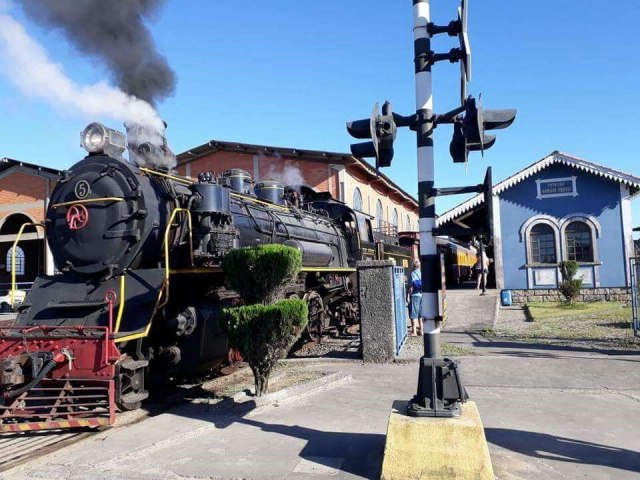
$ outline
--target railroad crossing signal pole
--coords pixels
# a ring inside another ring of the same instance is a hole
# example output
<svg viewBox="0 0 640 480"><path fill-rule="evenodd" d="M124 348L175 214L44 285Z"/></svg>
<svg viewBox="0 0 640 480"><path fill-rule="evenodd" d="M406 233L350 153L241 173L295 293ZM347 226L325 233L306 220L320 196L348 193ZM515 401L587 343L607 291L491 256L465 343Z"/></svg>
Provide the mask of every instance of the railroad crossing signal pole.
<svg viewBox="0 0 640 480"><path fill-rule="evenodd" d="M460 415L460 406L468 397L461 380L455 360L442 358L440 338L441 321L438 291L443 288L435 235L474 235L478 229L453 227L435 229L435 196L480 192L488 194L487 207L491 204L491 173L489 168L483 185L434 189L434 167L433 130L439 124L454 124L454 131L450 152L454 162L466 162L469 151L483 151L495 144L495 136L485 135L486 130L506 128L514 121L516 110L484 110L480 101L466 95L466 84L471 78L471 53L467 33L467 0L460 0L458 19L441 26L430 23L430 0L413 0L413 16L416 113L405 117L392 111L390 102L386 102L380 115L376 104L370 118L347 123L347 130L353 138L372 140L351 145L352 155L360 157L376 157L376 169L389 166L393 158L393 145L398 127L408 127L417 133L417 145L420 251L422 286L422 308L424 343L424 355L420 360L417 393L408 404L408 414L414 416L451 417ZM431 70L434 63L447 60L461 63L461 106L443 114L434 114ZM461 47L452 49L447 53L435 53L431 48L431 36L444 33L458 37ZM487 229L490 237L491 228L490 221ZM487 218L491 218L490 210Z"/></svg>
<svg viewBox="0 0 640 480"><path fill-rule="evenodd" d="M434 233L435 226L434 161L433 138L433 106L431 60L431 36L427 29L430 19L430 0L413 0L413 20L416 111L418 122L416 126L419 214L420 253L422 284L422 308L424 344L424 356L430 358L441 358L440 338L441 318L438 318L438 294L440 278L440 270Z"/></svg>
<svg viewBox="0 0 640 480"><path fill-rule="evenodd" d="M430 0L413 0L413 18L416 112L412 128L416 130L417 142L417 157L420 251L422 286L422 304L424 355L420 360L417 393L408 404L407 413L412 416L451 417L460 415L460 401L466 400L467 395L458 373L456 360L442 359L440 335L443 318L439 316L438 291L442 287L439 260L437 253L435 231L435 199L438 191L434 188L435 172L433 141L433 133L436 118L434 114L431 67L436 60L431 47Z"/></svg>

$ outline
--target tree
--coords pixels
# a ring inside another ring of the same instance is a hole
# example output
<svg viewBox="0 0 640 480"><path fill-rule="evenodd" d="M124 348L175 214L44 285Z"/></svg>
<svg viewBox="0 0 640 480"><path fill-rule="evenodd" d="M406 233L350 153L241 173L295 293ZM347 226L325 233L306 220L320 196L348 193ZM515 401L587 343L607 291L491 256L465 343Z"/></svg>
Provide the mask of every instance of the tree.
<svg viewBox="0 0 640 480"><path fill-rule="evenodd" d="M580 291L582 284L582 279L576 279L574 278L578 271L579 266L577 262L572 260L564 261L559 264L562 280L558 288L569 304L573 303L577 298L580 293Z"/></svg>
<svg viewBox="0 0 640 480"><path fill-rule="evenodd" d="M270 373L279 359L283 357L296 340L307 323L308 311L306 303L298 299L281 300L286 285L298 276L302 263L300 250L277 244L269 244L256 247L236 249L227 253L222 262L222 267L227 283L238 292L247 304L243 306L223 309L223 328L228 336L230 344L240 352L249 365L254 375L256 397L267 392Z"/></svg>

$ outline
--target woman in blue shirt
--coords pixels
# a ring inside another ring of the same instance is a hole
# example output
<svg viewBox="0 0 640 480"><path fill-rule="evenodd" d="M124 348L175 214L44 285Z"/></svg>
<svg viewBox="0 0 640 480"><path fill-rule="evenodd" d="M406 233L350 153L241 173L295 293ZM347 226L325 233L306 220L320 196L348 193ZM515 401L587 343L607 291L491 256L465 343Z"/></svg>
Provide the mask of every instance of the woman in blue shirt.
<svg viewBox="0 0 640 480"><path fill-rule="evenodd" d="M410 274L407 300L409 307L411 323L411 336L422 335L421 309L422 293L422 285L421 278L420 261L416 259L413 263L413 269Z"/></svg>

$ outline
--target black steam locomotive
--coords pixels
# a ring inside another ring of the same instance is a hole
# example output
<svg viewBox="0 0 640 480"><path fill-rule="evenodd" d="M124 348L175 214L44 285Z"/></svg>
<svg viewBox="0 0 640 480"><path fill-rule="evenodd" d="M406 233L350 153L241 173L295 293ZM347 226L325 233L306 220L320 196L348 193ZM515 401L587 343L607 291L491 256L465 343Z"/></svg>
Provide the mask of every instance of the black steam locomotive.
<svg viewBox="0 0 640 480"><path fill-rule="evenodd" d="M301 250L304 268L296 283L289 286L288 295L303 298L309 305L308 335L317 340L330 325L342 329L358 320L354 289L356 260L394 257L400 265L408 266L412 250L379 237L372 228L371 218L324 194L304 186L284 186L272 180L253 185L249 173L235 168L219 175L202 173L196 182L156 168L138 166L123 160L124 135L94 123L83 132L83 144L90 154L65 172L52 193L46 219L46 234L59 274L38 277L21 307L14 326L0 330L0 387L5 403L0 408L0 431L104 425L114 422L115 409L135 409L148 395L149 374L168 376L190 375L216 366L227 357L227 342L217 323L221 308L239 301L235 292L226 289L219 262L229 249L278 242ZM166 147L142 144L135 153L147 159L167 155Z"/></svg>

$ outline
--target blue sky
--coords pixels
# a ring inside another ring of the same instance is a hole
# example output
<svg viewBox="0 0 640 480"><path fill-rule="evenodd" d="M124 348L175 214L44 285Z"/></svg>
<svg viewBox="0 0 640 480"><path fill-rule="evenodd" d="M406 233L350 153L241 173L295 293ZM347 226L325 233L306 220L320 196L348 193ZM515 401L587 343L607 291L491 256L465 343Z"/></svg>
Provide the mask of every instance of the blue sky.
<svg viewBox="0 0 640 480"><path fill-rule="evenodd" d="M345 131L345 122L369 116L373 103L389 99L398 113L409 114L415 110L414 91L411 0L327 1L294 0L250 1L224 0L169 0L151 28L159 48L179 77L176 94L159 105L160 114L169 123L168 138L177 153L212 139L346 152L353 140ZM481 94L486 108L518 108L518 116L512 128L498 132L497 144L482 157L473 153L468 168L451 162L448 149L452 129L444 124L435 131L436 183L441 186L480 183L487 165L493 165L495 181L503 178L557 149L640 176L638 160L639 103L635 86L640 76L638 59L640 4L637 0L618 0L607 5L595 0L542 0L535 2L504 0L469 0L469 33L473 56L473 79L468 92ZM23 95L5 76L0 75L0 155L65 169L83 156L78 144L80 129L92 119ZM81 56L58 35L25 21L17 7L10 10L77 83L88 84L108 78L108 73L93 60ZM404 128L398 132L394 164L384 172L410 193L417 193L415 136ZM442 112L457 107L459 67L445 62L433 67L435 111ZM442 24L455 18L457 0L431 0L433 20ZM438 36L433 43L436 51L444 52L456 46L456 39ZM440 213L464 198L438 198L437 209ZM640 225L640 201L634 202L634 225ZM115 121L104 122L118 129Z"/></svg>

